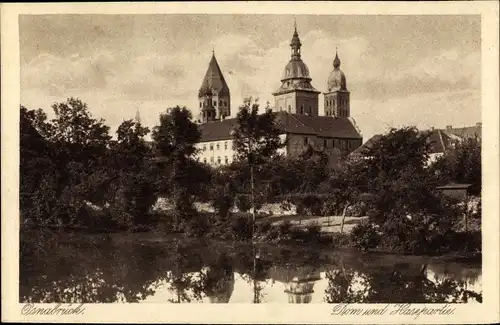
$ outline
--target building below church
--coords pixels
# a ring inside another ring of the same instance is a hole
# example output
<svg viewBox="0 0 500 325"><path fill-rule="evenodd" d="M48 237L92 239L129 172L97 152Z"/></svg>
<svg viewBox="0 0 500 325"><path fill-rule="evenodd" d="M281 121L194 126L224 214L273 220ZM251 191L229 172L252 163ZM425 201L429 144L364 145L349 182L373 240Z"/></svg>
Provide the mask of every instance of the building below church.
<svg viewBox="0 0 500 325"><path fill-rule="evenodd" d="M453 128L452 126L448 126L444 129L439 129L433 128L421 132L428 132L428 139L430 146L429 158L427 163L431 164L448 151L454 148L456 144L468 138L476 138L480 140L482 137L482 123L476 123L476 125L472 126L457 128ZM369 149L378 141L382 138L382 134L376 134L357 149L350 153L350 158L361 158L366 157L365 151Z"/></svg>
<svg viewBox="0 0 500 325"><path fill-rule="evenodd" d="M338 161L362 145L362 135L354 120L350 116L350 93L347 88L345 75L340 69L341 62L336 52L333 62L333 69L327 81L327 88L324 94L324 107L325 115L319 115L319 96L320 92L313 87L308 67L301 58L301 43L296 27L290 44L291 50L291 57L284 69L281 79L281 86L273 94L275 101L276 123L282 133L280 137L287 142L285 148L281 149L281 153L287 156L298 156L310 146L327 154L331 162ZM213 54L198 94L200 113L199 119L202 135L197 147L200 151L197 157L200 161L213 166L230 164L234 159L235 153L232 147L232 137L231 132L237 123L235 118L227 118L231 115L230 96L230 91L214 54Z"/></svg>

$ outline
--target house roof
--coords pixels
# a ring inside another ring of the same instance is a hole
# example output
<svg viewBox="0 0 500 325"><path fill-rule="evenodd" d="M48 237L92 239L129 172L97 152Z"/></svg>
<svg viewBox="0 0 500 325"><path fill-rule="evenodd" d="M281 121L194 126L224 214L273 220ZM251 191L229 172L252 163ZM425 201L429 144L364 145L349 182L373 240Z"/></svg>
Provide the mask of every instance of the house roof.
<svg viewBox="0 0 500 325"><path fill-rule="evenodd" d="M443 129L442 131L450 135L454 135L463 138L471 138L476 137L481 138L482 132L482 128L480 123L476 124L478 125L473 126L458 128L451 128Z"/></svg>
<svg viewBox="0 0 500 325"><path fill-rule="evenodd" d="M276 122L277 126L283 133L290 134L314 135L326 138L340 138L361 139L362 137L353 119L342 117L312 116L292 114L285 112L276 112ZM235 127L237 122L235 118L218 121L210 122L199 125L202 133L201 142L224 140L228 140L232 138L231 131Z"/></svg>
<svg viewBox="0 0 500 325"><path fill-rule="evenodd" d="M438 190L449 189L467 189L471 187L473 185L471 184L461 184L451 183L449 184L437 187Z"/></svg>
<svg viewBox="0 0 500 325"><path fill-rule="evenodd" d="M481 125L476 125L476 126L460 128L452 128L448 127L447 129L433 129L426 131L421 132L430 132L429 136L429 140L431 144L430 151L429 153L433 154L438 153L443 153L453 145L454 141L469 137L481 136ZM360 147L353 151L350 155L355 156L363 155L364 151L372 147L375 142L379 141L382 136L381 134L376 134Z"/></svg>

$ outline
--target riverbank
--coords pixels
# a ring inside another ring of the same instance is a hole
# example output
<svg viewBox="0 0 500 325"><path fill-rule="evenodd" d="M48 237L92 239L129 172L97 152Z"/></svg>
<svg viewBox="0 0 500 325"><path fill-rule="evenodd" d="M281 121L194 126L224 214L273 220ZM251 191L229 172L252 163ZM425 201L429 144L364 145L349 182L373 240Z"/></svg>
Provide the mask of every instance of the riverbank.
<svg viewBox="0 0 500 325"><path fill-rule="evenodd" d="M24 238L31 238L31 240L42 237L46 240L50 239L62 244L73 245L91 245L108 242L118 245L133 245L138 244L143 245L168 243L175 240L182 241L186 243L199 243L214 244L218 246L233 247L237 246L246 247L250 246L296 250L313 250L325 253L366 254L372 254L376 256L394 256L419 259L420 258L443 259L447 261L458 261L481 264L482 260L482 253L466 254L462 252L449 252L442 254L413 254L402 252L392 251L388 249L380 248L376 248L368 250L364 250L354 247L351 240L347 234L334 233L324 234L327 241L323 242L314 241L308 242L302 242L291 240L285 240L270 242L261 237L245 240L226 240L210 237L190 237L181 232L173 233L165 233L157 229L153 230L131 232L129 231L112 231L102 232L90 231L87 229L68 229L64 231L60 231L55 229L45 229L43 237L39 235L41 230L31 229L24 232Z"/></svg>

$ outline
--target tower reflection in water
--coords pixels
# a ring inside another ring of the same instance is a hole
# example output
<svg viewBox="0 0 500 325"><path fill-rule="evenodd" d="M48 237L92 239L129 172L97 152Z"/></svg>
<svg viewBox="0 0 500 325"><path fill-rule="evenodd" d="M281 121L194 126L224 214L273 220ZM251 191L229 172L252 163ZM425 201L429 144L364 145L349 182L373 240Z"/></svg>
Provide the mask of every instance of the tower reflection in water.
<svg viewBox="0 0 500 325"><path fill-rule="evenodd" d="M270 271L270 276L274 279L285 284L285 288L284 293L287 294L289 303L311 303L315 285L317 281L321 280L320 271L321 270L305 266L293 268L288 268L291 266L274 266Z"/></svg>

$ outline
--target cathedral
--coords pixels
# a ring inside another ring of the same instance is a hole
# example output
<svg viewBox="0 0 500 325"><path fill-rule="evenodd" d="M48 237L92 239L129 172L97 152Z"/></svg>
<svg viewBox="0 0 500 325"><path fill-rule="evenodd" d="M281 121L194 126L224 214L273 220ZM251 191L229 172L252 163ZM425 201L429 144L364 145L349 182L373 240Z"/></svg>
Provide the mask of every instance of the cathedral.
<svg viewBox="0 0 500 325"><path fill-rule="evenodd" d="M298 156L310 146L327 154L332 163L345 157L362 145L362 135L354 120L350 116L350 93L347 88L346 77L340 68L341 62L336 52L333 61L333 66L326 84L326 90L323 94L324 100L324 115L319 115L319 96L321 92L314 88L308 67L301 57L301 49L302 45L296 26L290 44L291 56L283 71L281 78L281 86L273 93L277 127L282 130L281 138L287 142L281 153L290 156ZM231 163L234 158L231 131L236 126L236 118L228 118L231 114L230 91L213 52L208 68L198 93L198 99L200 111L199 119L202 136L197 146L200 151L197 159L213 166L223 165Z"/></svg>

